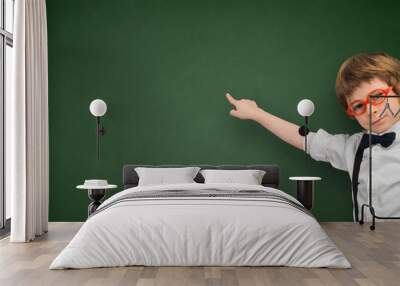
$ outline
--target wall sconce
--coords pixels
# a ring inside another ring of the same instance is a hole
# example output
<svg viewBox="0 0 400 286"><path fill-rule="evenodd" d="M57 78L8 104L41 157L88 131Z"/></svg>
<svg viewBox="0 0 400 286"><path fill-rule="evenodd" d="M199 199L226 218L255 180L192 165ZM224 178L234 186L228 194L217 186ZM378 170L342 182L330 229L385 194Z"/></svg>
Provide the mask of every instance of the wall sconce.
<svg viewBox="0 0 400 286"><path fill-rule="evenodd" d="M105 102L100 99L96 99L91 102L91 103L89 108L92 115L96 117L96 126L97 146L97 158L99 161L100 146L99 137L105 134L105 128L100 126L100 117L104 116L107 110L107 106Z"/></svg>
<svg viewBox="0 0 400 286"><path fill-rule="evenodd" d="M311 100L307 99L303 99L298 103L297 110L300 115L304 117L305 121L305 124L299 128L299 134L305 138L305 151L307 157L307 134L309 133L308 124L308 117L312 115L314 111L315 107L313 102Z"/></svg>
<svg viewBox="0 0 400 286"><path fill-rule="evenodd" d="M318 177L300 176L302 177L290 177L289 179L297 182L297 198L307 209L311 210L313 206L314 200L314 182L322 179ZM302 136L304 136L305 144L305 149L306 159L308 158L307 143L307 134L309 133L308 124L308 117L312 115L315 109L314 104L311 100L307 99L303 99L298 103L297 110L300 115L304 117L305 124L299 128L298 132Z"/></svg>

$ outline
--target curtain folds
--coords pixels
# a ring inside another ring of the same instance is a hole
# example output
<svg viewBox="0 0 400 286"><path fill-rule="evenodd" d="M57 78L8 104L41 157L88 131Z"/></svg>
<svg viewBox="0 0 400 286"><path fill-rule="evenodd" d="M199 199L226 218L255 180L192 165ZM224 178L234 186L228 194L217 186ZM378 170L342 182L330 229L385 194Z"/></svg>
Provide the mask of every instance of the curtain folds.
<svg viewBox="0 0 400 286"><path fill-rule="evenodd" d="M15 61L13 80L14 93L8 98L10 107L6 112L6 129L8 128L6 143L6 165L9 170L6 174L7 185L11 188L11 231L10 242L27 242L48 231L48 192L49 184L48 155L49 151L48 142L48 78L47 35L46 7L45 0L16 0L15 5L14 57Z"/></svg>

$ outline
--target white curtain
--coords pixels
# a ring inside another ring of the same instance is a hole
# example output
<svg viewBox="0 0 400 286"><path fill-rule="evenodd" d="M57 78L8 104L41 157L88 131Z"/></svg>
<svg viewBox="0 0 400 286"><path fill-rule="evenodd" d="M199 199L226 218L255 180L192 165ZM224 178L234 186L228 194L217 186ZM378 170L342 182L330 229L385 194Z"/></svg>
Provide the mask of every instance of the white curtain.
<svg viewBox="0 0 400 286"><path fill-rule="evenodd" d="M6 114L6 186L11 188L11 231L10 242L28 242L48 231L48 187L49 183L48 168L48 72L47 63L47 29L45 0L15 0L14 41L14 58L15 62L13 77L13 93L6 100L7 109Z"/></svg>

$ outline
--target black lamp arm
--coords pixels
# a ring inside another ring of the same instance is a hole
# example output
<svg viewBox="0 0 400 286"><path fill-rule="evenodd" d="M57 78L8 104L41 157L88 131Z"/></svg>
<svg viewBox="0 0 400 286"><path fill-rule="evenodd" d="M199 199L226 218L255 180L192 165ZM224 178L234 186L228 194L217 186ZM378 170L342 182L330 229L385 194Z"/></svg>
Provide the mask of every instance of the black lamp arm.
<svg viewBox="0 0 400 286"><path fill-rule="evenodd" d="M97 135L104 135L105 133L105 128L100 126L100 118L98 115L96 118L96 131Z"/></svg>
<svg viewBox="0 0 400 286"><path fill-rule="evenodd" d="M301 126L298 131L301 136L306 136L309 132L310 131L308 127L308 116L303 117L305 118L305 125Z"/></svg>
<svg viewBox="0 0 400 286"><path fill-rule="evenodd" d="M100 125L100 118L98 115L96 118L96 128L97 148L97 160L101 159L100 158L100 136L104 135L105 134L105 130L103 126L102 128Z"/></svg>

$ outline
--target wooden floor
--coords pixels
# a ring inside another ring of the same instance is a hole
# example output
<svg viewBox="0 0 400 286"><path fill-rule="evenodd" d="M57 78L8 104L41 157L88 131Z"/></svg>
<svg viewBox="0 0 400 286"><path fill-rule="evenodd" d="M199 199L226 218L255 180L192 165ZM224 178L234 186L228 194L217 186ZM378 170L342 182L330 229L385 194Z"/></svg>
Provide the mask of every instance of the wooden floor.
<svg viewBox="0 0 400 286"><path fill-rule="evenodd" d="M77 270L48 270L49 265L54 258L59 253L80 227L82 223L50 223L49 233L43 237L31 243L10 244L8 237L0 241L0 286L35 285L66 285L70 286L79 285L138 285L142 286L159 285L175 286L182 285L277 285L381 285L400 285L400 222L378 222L377 229L373 232L369 230L368 225L360 226L356 224L344 222L332 223L322 223L323 227L343 252L352 264L353 268L348 270L338 269L315 269L280 267L130 267Z"/></svg>

